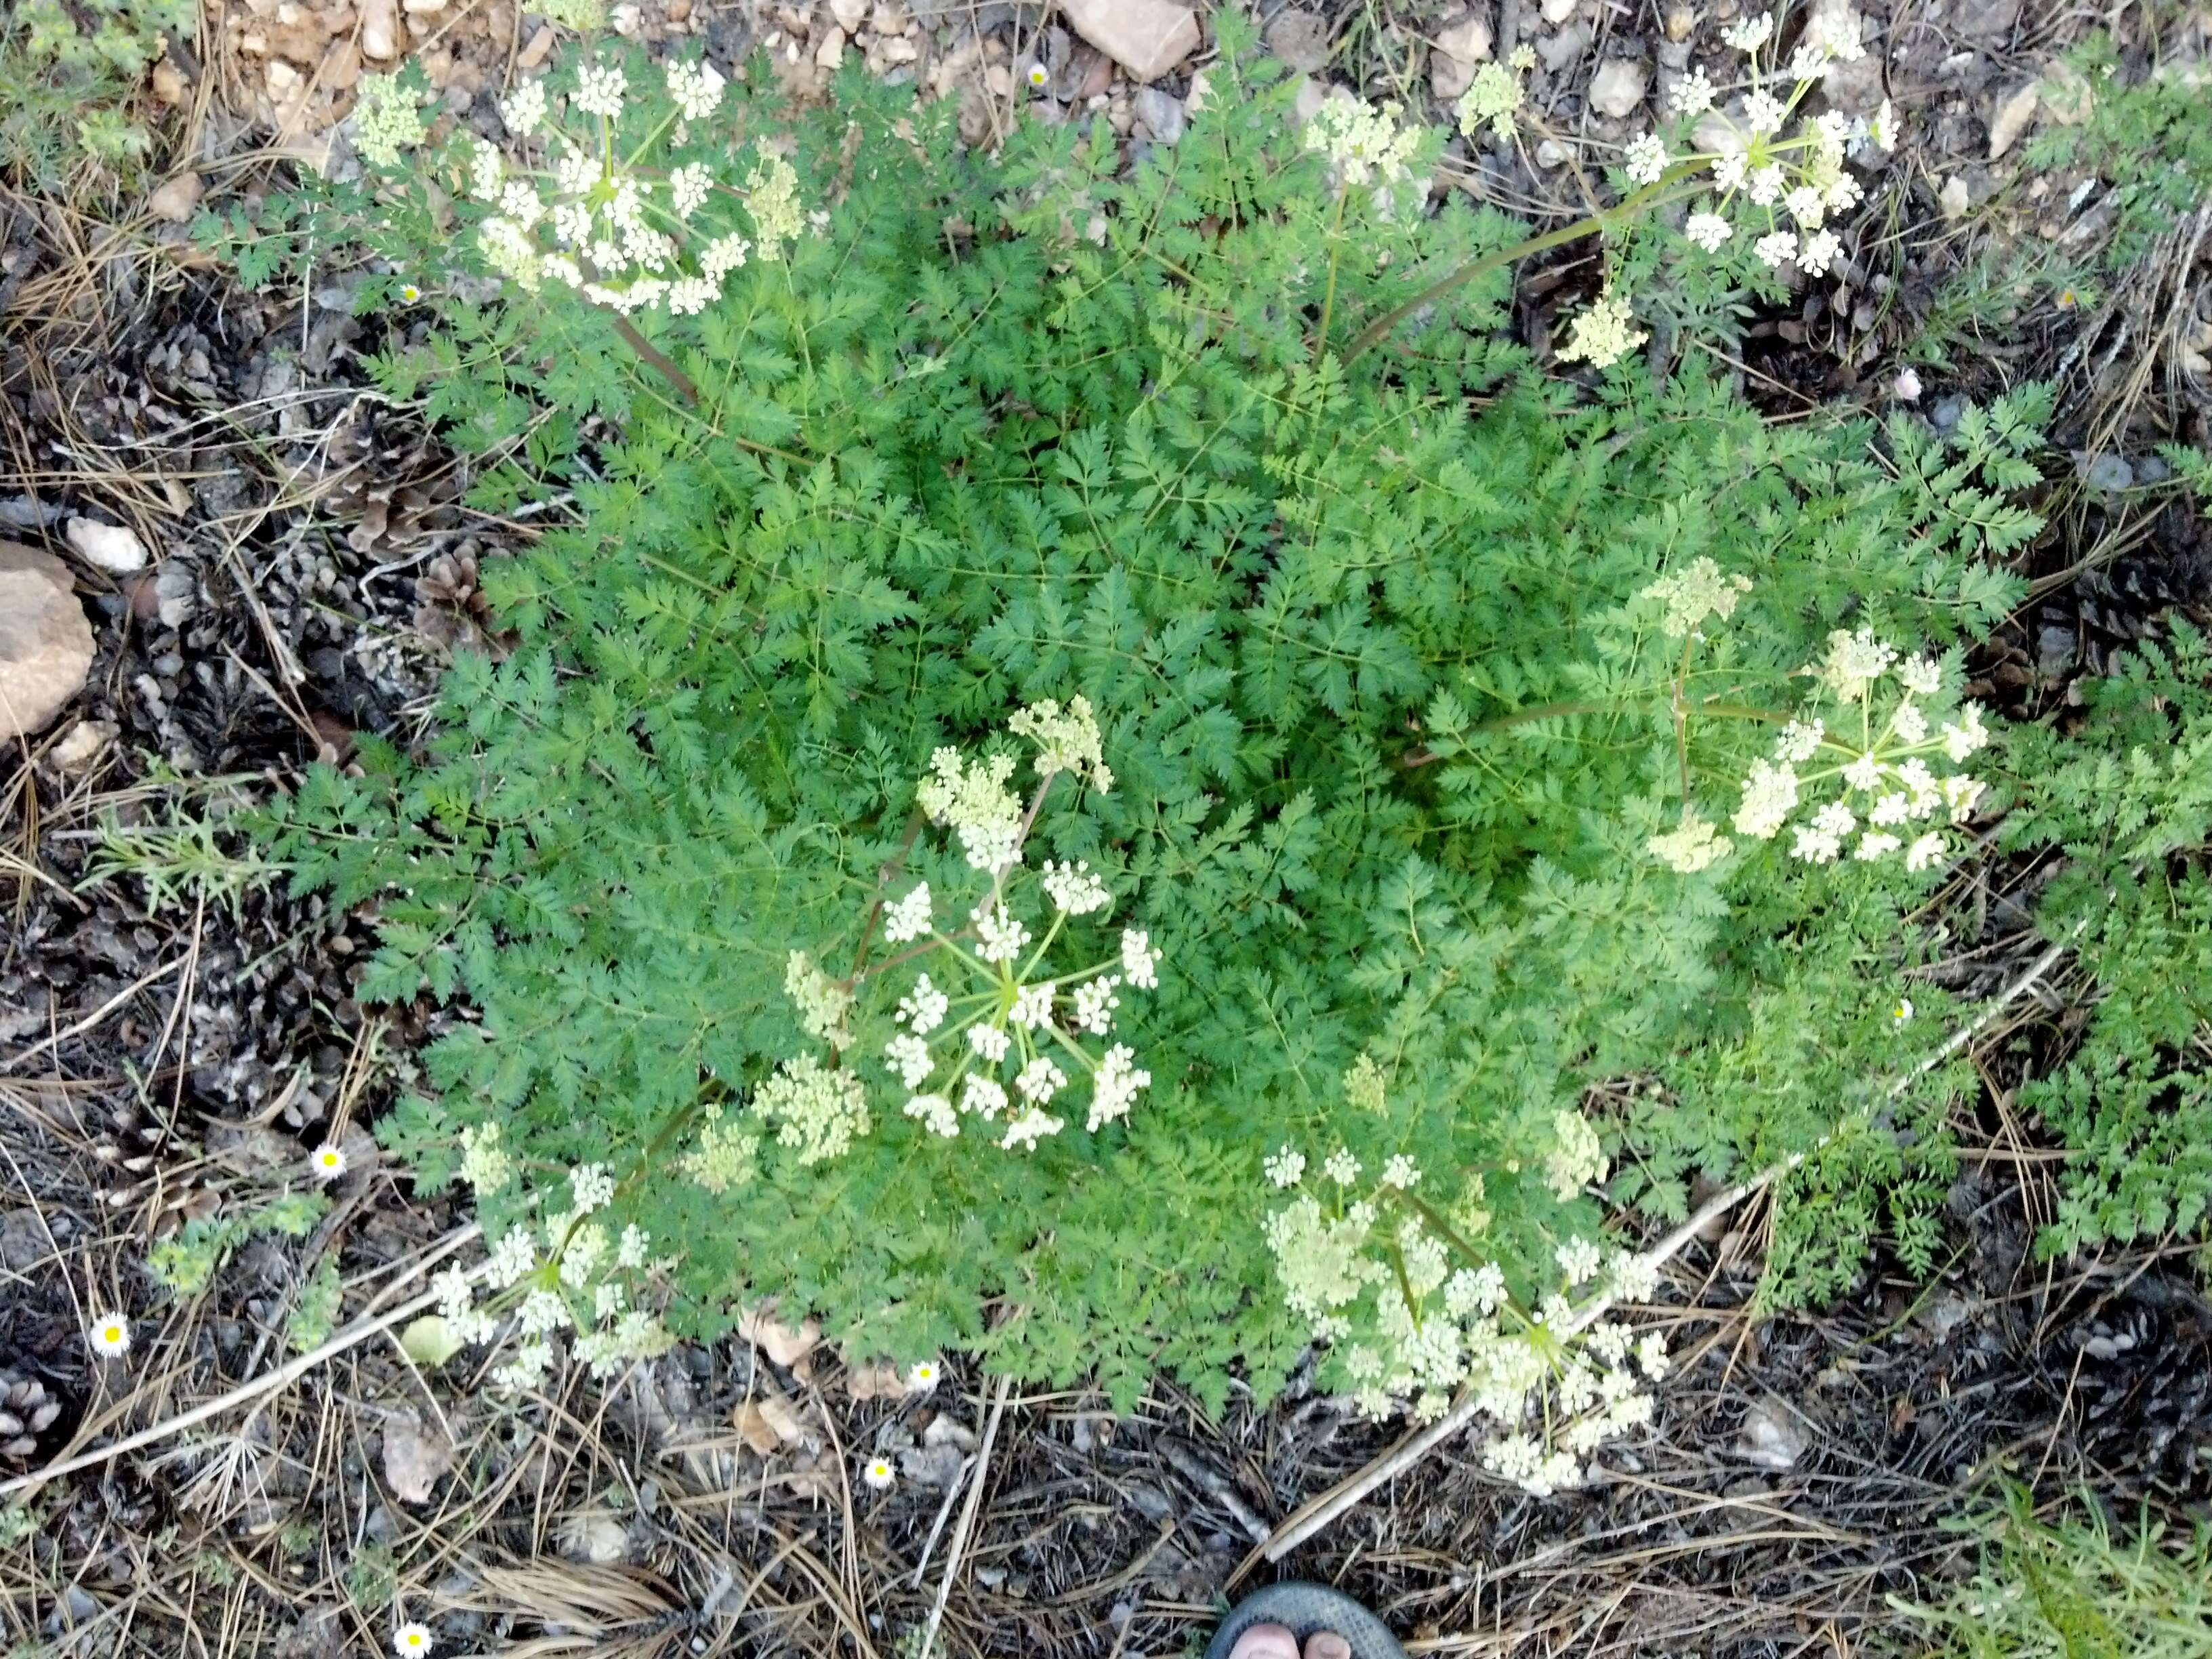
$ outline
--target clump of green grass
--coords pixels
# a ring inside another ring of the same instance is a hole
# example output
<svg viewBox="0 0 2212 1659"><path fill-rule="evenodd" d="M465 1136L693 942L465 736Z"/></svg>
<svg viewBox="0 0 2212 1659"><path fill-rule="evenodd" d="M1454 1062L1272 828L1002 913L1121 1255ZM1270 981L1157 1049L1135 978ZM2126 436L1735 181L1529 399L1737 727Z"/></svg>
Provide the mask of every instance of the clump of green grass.
<svg viewBox="0 0 2212 1659"><path fill-rule="evenodd" d="M2145 1516L2126 1537L2116 1536L2105 1514L2087 1494L2050 1522L2039 1517L2032 1493L2009 1486L2001 1509L1965 1522L1984 1540L1978 1573L1939 1607L1892 1603L1926 1629L1926 1638L1903 1650L1948 1659L2201 1659L2212 1655L2212 1526L2200 1525L2186 1538Z"/></svg>

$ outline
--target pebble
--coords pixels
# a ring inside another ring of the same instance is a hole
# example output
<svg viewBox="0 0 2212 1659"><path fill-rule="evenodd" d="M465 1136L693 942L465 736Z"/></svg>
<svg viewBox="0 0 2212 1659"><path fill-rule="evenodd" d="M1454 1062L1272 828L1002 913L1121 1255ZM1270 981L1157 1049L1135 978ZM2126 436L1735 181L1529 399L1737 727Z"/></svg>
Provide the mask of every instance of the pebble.
<svg viewBox="0 0 2212 1659"><path fill-rule="evenodd" d="M2040 100L2040 88L2037 82L2031 82L1998 97L1988 121L1990 159L1996 160L2007 153L2035 118Z"/></svg>
<svg viewBox="0 0 2212 1659"><path fill-rule="evenodd" d="M1587 95L1590 106L1604 116L1616 118L1626 118L1641 104L1650 87L1650 75L1646 65L1629 58L1610 58L1601 64L1592 77Z"/></svg>
<svg viewBox="0 0 2212 1659"><path fill-rule="evenodd" d="M83 685L94 656L94 636L76 597L68 568L51 554L18 544L0 540L0 741L24 736L43 728Z"/></svg>
<svg viewBox="0 0 2212 1659"><path fill-rule="evenodd" d="M186 172L167 180L148 197L147 208L153 216L171 223L183 223L191 217L204 191L202 180L196 173Z"/></svg>
<svg viewBox="0 0 2212 1659"><path fill-rule="evenodd" d="M869 0L830 0L830 9L836 23L849 33L857 31L870 12Z"/></svg>
<svg viewBox="0 0 2212 1659"><path fill-rule="evenodd" d="M1179 142L1187 126L1186 111L1182 100L1154 86L1138 88L1131 101L1134 115L1159 144L1172 146Z"/></svg>
<svg viewBox="0 0 2212 1659"><path fill-rule="evenodd" d="M1061 10L1075 33L1122 65L1133 80L1141 83L1159 78L1199 47L1201 34L1195 12L1170 0L1065 0Z"/></svg>
<svg viewBox="0 0 2212 1659"><path fill-rule="evenodd" d="M1754 1405L1747 1414L1735 1449L1740 1457L1759 1467L1778 1471L1792 1468L1808 1448L1804 1429L1793 1414L1763 1402Z"/></svg>
<svg viewBox="0 0 2212 1659"><path fill-rule="evenodd" d="M1315 73L1325 68L1331 56L1330 27L1327 19L1315 13L1294 8L1283 10L1267 23L1263 38L1268 52L1288 69L1297 72Z"/></svg>
<svg viewBox="0 0 2212 1659"><path fill-rule="evenodd" d="M1559 74L1580 58L1593 38L1589 26L1578 21L1544 40L1538 47L1539 54L1547 70L1553 74Z"/></svg>
<svg viewBox="0 0 2212 1659"><path fill-rule="evenodd" d="M2118 455L2106 453L2094 456L2084 454L2076 457L2077 471L2089 489L2106 491L2118 491L2131 488L2135 483L2135 471L2128 460Z"/></svg>
<svg viewBox="0 0 2212 1659"><path fill-rule="evenodd" d="M1486 16L1477 11L1464 15L1438 31L1430 67L1431 87L1436 97L1447 103L1456 100L1470 86L1477 64L1491 57L1493 47L1493 32Z"/></svg>
<svg viewBox="0 0 2212 1659"><path fill-rule="evenodd" d="M1574 14L1580 0L1542 0L1540 10L1545 23L1555 25L1564 22Z"/></svg>
<svg viewBox="0 0 2212 1659"><path fill-rule="evenodd" d="M1954 219L1963 216L1971 205L1971 192L1963 176L1954 174L1946 180L1938 193L1938 204L1945 218Z"/></svg>
<svg viewBox="0 0 2212 1659"><path fill-rule="evenodd" d="M126 527L106 525L81 517L71 519L65 526L65 536L71 548L87 562L110 574L125 574L143 568L149 560L146 549L135 532Z"/></svg>
<svg viewBox="0 0 2212 1659"><path fill-rule="evenodd" d="M388 62L398 54L399 27L396 0L366 0L361 13L360 46L364 57L380 62Z"/></svg>

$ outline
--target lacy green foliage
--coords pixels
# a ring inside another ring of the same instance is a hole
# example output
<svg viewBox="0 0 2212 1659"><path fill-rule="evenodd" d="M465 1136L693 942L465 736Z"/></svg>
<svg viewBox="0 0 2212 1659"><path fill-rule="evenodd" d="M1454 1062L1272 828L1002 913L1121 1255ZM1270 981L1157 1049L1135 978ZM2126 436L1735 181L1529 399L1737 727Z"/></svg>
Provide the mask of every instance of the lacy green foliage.
<svg viewBox="0 0 2212 1659"><path fill-rule="evenodd" d="M2119 270L2136 262L2154 240L2172 230L2212 196L2212 124L2204 118L2212 88L2200 63L2178 62L2131 83L2121 79L2122 64L2108 38L2100 35L2071 58L2073 70L2085 77L2094 103L2087 119L2078 126L2050 124L2025 146L2024 161L2035 170L2075 165L2100 173L2110 187L2116 218L2102 257L2108 269Z"/></svg>
<svg viewBox="0 0 2212 1659"><path fill-rule="evenodd" d="M197 25L192 0L22 0L0 24L0 173L20 184L58 192L87 157L113 172L143 161L151 150L151 137L125 106L148 68L162 55L164 32L190 38Z"/></svg>
<svg viewBox="0 0 2212 1659"><path fill-rule="evenodd" d="M1939 1606L1923 1606L1893 1599L1892 1605L1928 1635L1900 1650L1945 1659L2212 1659L2212 1527L2199 1526L2185 1537L2143 1516L2128 1536L2118 1538L2093 1494L2084 1494L2051 1522L2039 1518L2031 1493L2008 1485L2002 1509L1965 1523L1982 1541L1978 1571Z"/></svg>
<svg viewBox="0 0 2212 1659"><path fill-rule="evenodd" d="M2098 1000L2075 1053L2062 1067L2023 1086L2021 1099L2081 1154L2068 1167L2065 1200L2042 1243L2053 1254L2085 1243L2202 1227L2212 1192L2212 1092L2202 1061L2207 1018L2212 1018L2212 888L2203 857L2212 823L2212 646L2185 622L2175 621L2170 645L2148 646L2087 690L2087 716L2074 732L2022 732L2015 762L2020 775L2039 781L2004 826L2008 845L2063 848L2068 861L2045 896L2039 923L2051 939L2077 939L2081 962L2094 977Z"/></svg>
<svg viewBox="0 0 2212 1659"><path fill-rule="evenodd" d="M1304 1340L1272 1285L1261 1160L1280 1143L1413 1156L1446 1192L1482 1178L1486 1248L1526 1285L1596 1212L1544 1182L1558 1117L1609 1079L1650 1079L1632 1107L1602 1121L1627 1198L1679 1215L1688 1182L1828 1143L1796 1185L1811 1220L1785 1224L1785 1294L1847 1273L1891 1193L1924 1198L1938 1155L1898 1150L1890 1115L1933 1112L1948 1079L1886 1097L1927 1039L1894 1020L1919 884L1891 866L1799 865L1755 845L1741 903L1645 854L1692 793L1730 789L1771 732L1733 727L1680 757L1670 702L1678 650L1641 590L1700 556L1756 579L1693 688L1795 702L1794 677L1844 621L1942 647L2005 613L2021 588L1982 561L2030 526L2005 504L2039 409L2021 398L1948 442L1845 420L1769 426L1705 379L1617 375L1601 400L1535 374L1504 336L1502 274L1461 287L1346 370L1315 346L1321 316L1338 343L1462 260L1512 244L1522 228L1455 198L1431 217L1338 207L1327 165L1291 131L1289 86L1237 58L1238 25L1220 19L1231 50L1186 139L1122 173L1106 130L1023 125L995 161L960 153L951 114L855 77L795 123L738 88L720 120L744 143L787 134L817 231L734 271L703 316L635 319L699 399L642 363L608 317L550 280L526 304L443 302L444 330L376 370L483 465L474 504L492 511L569 489L576 515L484 578L520 647L455 662L433 752L419 763L367 741L357 780L318 771L283 812L276 845L300 881L380 917L363 998L458 1000L466 1015L427 1057L440 1098L410 1100L380 1130L428 1182L453 1173L462 1127L494 1121L530 1159L605 1164L625 1177L617 1211L681 1246L679 1323L715 1329L737 1295L783 1294L894 1356L962 1345L1027 1376L1096 1375L1125 1400L1164 1367L1218 1398L1233 1358L1270 1388ZM1031 856L1086 860L1164 954L1158 987L1120 1016L1154 1083L1128 1118L1014 1154L902 1118L868 1032L854 1047L874 1126L844 1154L805 1165L763 1140L751 1179L717 1197L678 1173L709 1107L738 1120L775 1065L809 1046L784 986L793 948L843 971L877 900L957 872L939 838L914 836L915 783L939 744L978 744L1024 704L1083 695L1097 708L1113 792L1048 791ZM377 245L410 275L445 249L419 197L392 206ZM1363 1058L1383 1082L1348 1101L1342 1079ZM590 414L618 422L620 438L579 448ZM461 155L423 158L457 198Z"/></svg>

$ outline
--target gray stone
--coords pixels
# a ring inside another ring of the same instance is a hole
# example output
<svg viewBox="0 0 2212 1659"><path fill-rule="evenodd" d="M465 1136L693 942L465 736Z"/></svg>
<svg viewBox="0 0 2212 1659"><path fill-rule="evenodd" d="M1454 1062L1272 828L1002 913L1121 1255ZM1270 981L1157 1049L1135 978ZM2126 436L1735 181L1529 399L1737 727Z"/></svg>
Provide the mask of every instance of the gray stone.
<svg viewBox="0 0 2212 1659"><path fill-rule="evenodd" d="M2033 81L1997 97L1988 121L1989 146L1988 154L1991 161L2002 156L2027 129L2038 112L2040 98L2040 86Z"/></svg>
<svg viewBox="0 0 2212 1659"><path fill-rule="evenodd" d="M1075 33L1119 63L1137 82L1151 82L1174 68L1200 45L1200 33L1196 14L1188 8L1166 0L1063 0L1062 12Z"/></svg>
<svg viewBox="0 0 2212 1659"><path fill-rule="evenodd" d="M1601 64L1592 77L1587 95L1590 107L1605 116L1615 118L1625 118L1640 106L1650 87L1650 70L1640 62L1625 58L1610 58Z"/></svg>
<svg viewBox="0 0 2212 1659"><path fill-rule="evenodd" d="M1267 52L1287 68L1297 72L1315 73L1324 68L1332 55L1331 28L1326 18L1316 13L1293 8L1280 12L1265 27L1264 40Z"/></svg>
<svg viewBox="0 0 2212 1659"><path fill-rule="evenodd" d="M2110 453L2091 456L2084 454L2077 459L2077 470L2089 489L2106 491L2124 490L2134 485L2136 471L2124 457Z"/></svg>
<svg viewBox="0 0 2212 1659"><path fill-rule="evenodd" d="M1547 70L1555 75L1560 73L1580 58L1594 37L1587 23L1577 21L1542 41L1538 47L1539 55Z"/></svg>
<svg viewBox="0 0 2212 1659"><path fill-rule="evenodd" d="M1493 46L1492 28L1486 15L1469 12L1438 30L1430 67L1432 92L1441 101L1449 104L1460 98L1470 86L1477 64L1491 57Z"/></svg>
<svg viewBox="0 0 2212 1659"><path fill-rule="evenodd" d="M1182 100L1152 85L1138 88L1132 98L1132 108L1137 118L1158 143L1171 146L1178 143L1186 127L1186 112Z"/></svg>
<svg viewBox="0 0 2212 1659"><path fill-rule="evenodd" d="M43 728L82 687L94 656L94 639L65 565L44 551L0 540L0 741L27 735Z"/></svg>

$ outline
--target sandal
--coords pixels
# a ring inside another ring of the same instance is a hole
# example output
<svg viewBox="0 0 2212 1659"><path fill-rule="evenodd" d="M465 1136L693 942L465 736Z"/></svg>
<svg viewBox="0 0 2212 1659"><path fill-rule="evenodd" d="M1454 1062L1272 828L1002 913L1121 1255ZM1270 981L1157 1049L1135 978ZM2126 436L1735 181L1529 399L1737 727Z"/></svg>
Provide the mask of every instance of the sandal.
<svg viewBox="0 0 2212 1659"><path fill-rule="evenodd" d="M1405 1651L1386 1626L1370 1610L1338 1590L1312 1583L1289 1581L1262 1588L1239 1602L1224 1619L1206 1651L1206 1659L1226 1659L1237 1639L1254 1626L1273 1623L1288 1627L1300 1645L1316 1632L1332 1632L1346 1638L1353 1659L1406 1659Z"/></svg>

